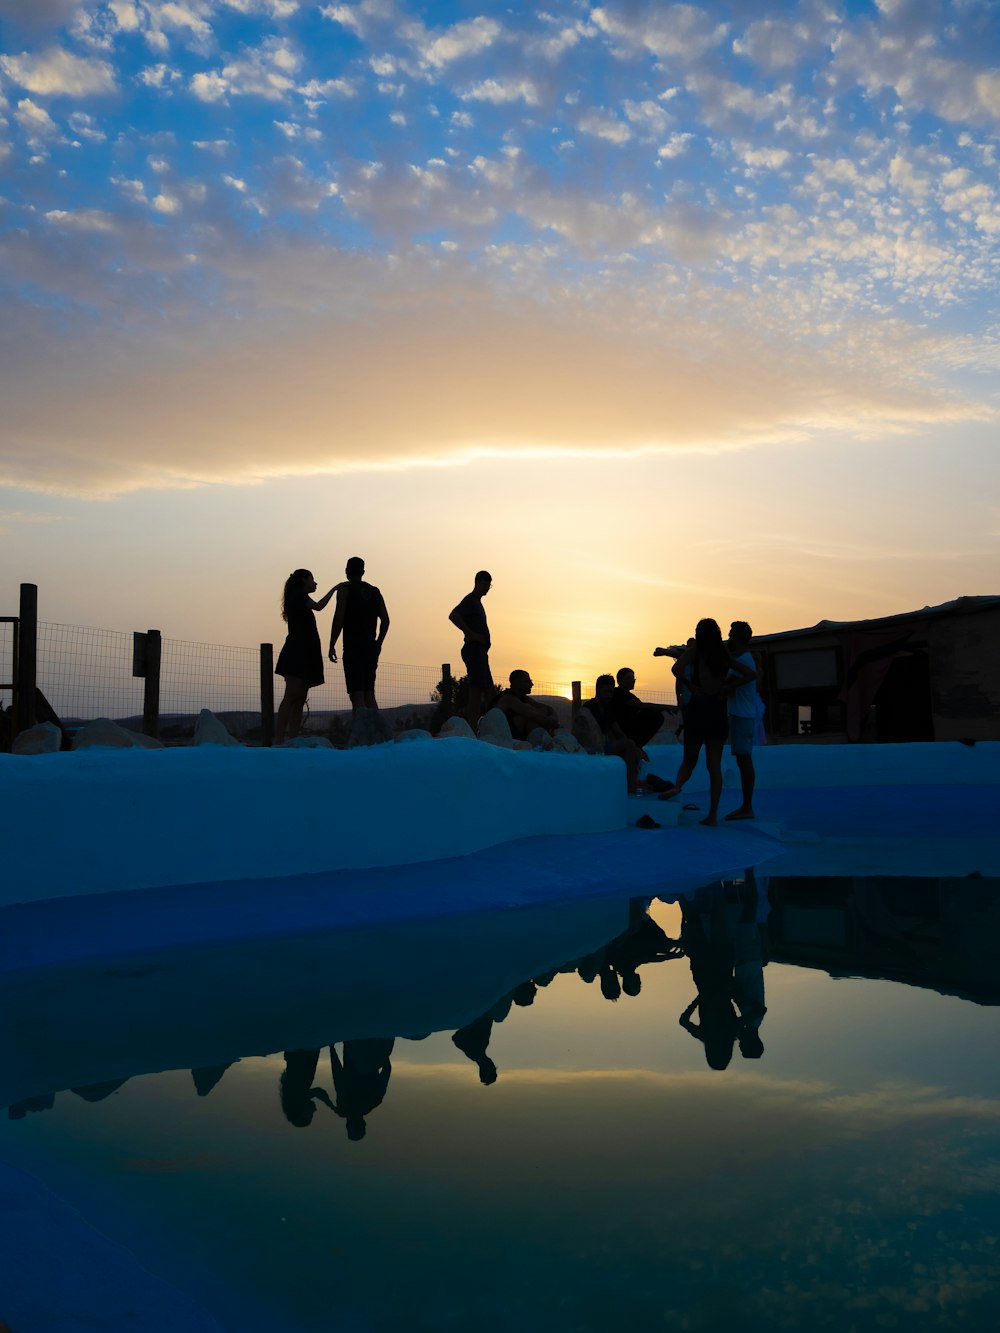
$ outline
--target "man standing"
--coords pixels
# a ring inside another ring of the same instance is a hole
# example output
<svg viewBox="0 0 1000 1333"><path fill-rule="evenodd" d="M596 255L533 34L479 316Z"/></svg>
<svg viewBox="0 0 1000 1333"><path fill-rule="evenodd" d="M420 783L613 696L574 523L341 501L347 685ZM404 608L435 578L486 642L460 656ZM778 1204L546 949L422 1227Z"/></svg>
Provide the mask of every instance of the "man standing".
<svg viewBox="0 0 1000 1333"><path fill-rule="evenodd" d="M490 591L492 582L491 573L479 570L475 575L473 588L450 613L449 620L465 635L461 653L466 672L468 691L467 719L474 731L484 710L484 702L495 690L489 663L490 637L483 599Z"/></svg>
<svg viewBox="0 0 1000 1333"><path fill-rule="evenodd" d="M728 649L738 662L754 671L754 677L738 684L729 692L727 701L730 749L736 760L741 779L742 805L725 816L729 821L755 818L752 803L755 784L755 772L752 755L756 719L757 665L749 646L753 631L746 621L733 621L729 630Z"/></svg>
<svg viewBox="0 0 1000 1333"><path fill-rule="evenodd" d="M362 707L376 709L375 680L381 649L389 628L389 616L380 590L364 581L365 565L362 558L355 556L348 559L345 570L347 582L338 586L336 605L331 632L329 661L337 662L336 642L343 630L343 663L346 688L355 712Z"/></svg>

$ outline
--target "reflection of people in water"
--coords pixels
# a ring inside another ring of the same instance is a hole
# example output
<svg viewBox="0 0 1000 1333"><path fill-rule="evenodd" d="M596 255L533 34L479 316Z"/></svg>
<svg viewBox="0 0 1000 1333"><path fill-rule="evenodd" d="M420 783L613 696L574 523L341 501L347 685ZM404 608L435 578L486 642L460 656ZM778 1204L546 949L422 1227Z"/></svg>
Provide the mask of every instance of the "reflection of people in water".
<svg viewBox="0 0 1000 1333"><path fill-rule="evenodd" d="M681 1026L704 1044L706 1061L711 1069L727 1069L737 1043L744 1058L760 1058L764 1049L758 1032L767 1008L764 1003L762 930L758 916L759 896L750 871L744 885L737 889L737 902L731 902L722 883L701 891L682 906L681 944L688 956L697 995L679 1019ZM692 1020L696 1010L699 1021Z"/></svg>
<svg viewBox="0 0 1000 1333"><path fill-rule="evenodd" d="M346 1122L347 1137L353 1141L363 1138L366 1132L365 1116L378 1107L384 1099L391 1074L391 1056L395 1038L367 1038L344 1041L343 1046L343 1057L338 1057L335 1045L330 1047L331 1068L336 1100L331 1109Z"/></svg>
<svg viewBox="0 0 1000 1333"><path fill-rule="evenodd" d="M575 970L587 984L599 978L602 995L611 1002L617 1001L621 995L636 996L641 992L641 979L638 970L642 965L682 956L678 941L671 939L648 914L650 898L637 898L630 901L630 923L627 929L601 949L580 959Z"/></svg>
<svg viewBox="0 0 1000 1333"><path fill-rule="evenodd" d="M279 1094L282 1110L289 1123L297 1127L307 1127L311 1122L315 1113L315 1100L321 1091L313 1087L318 1061L319 1049L288 1051L284 1052L285 1068L279 1081Z"/></svg>
<svg viewBox="0 0 1000 1333"><path fill-rule="evenodd" d="M534 980L527 980L499 1000L482 1015L455 1032L452 1037L452 1043L477 1066L481 1083L486 1087L496 1082L498 1075L496 1065L487 1052L494 1025L503 1022L509 1013L512 1006L527 1007L533 1003L539 987Z"/></svg>

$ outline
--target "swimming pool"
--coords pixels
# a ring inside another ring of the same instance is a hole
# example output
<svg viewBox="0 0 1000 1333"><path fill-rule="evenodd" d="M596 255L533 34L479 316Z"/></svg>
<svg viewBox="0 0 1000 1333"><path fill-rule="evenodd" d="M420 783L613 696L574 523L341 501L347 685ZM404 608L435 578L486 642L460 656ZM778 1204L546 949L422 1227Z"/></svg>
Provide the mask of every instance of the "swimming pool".
<svg viewBox="0 0 1000 1333"><path fill-rule="evenodd" d="M984 878L764 878L760 867L672 902L613 896L382 926L370 925L134 955L120 969L80 958L3 980L0 1004L26 1017L0 1061L9 1117L0 1131L0 1154L40 1178L229 1329L594 1329L627 1325L691 1329L774 1328L990 1327L1000 1291L1000 1009L1000 881Z"/></svg>

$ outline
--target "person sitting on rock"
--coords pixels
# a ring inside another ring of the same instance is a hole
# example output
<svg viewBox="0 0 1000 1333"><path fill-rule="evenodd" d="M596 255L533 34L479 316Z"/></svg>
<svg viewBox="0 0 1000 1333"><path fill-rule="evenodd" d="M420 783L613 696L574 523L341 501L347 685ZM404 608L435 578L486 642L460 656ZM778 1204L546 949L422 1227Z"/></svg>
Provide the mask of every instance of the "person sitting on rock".
<svg viewBox="0 0 1000 1333"><path fill-rule="evenodd" d="M622 729L617 719L615 700L615 678L607 674L597 678L594 698L583 703L580 712L586 712L595 721L603 739L604 754L621 757L626 767L627 788L631 795L637 791L638 775L640 764L646 757L642 750ZM590 749L583 737L584 726L577 728L575 723L574 732L586 747Z"/></svg>
<svg viewBox="0 0 1000 1333"><path fill-rule="evenodd" d="M509 675L509 688L501 692L494 705L506 716L514 740L527 741L534 730L539 727L550 736L559 728L559 720L554 710L548 705L529 698L533 683L527 670L515 669Z"/></svg>
<svg viewBox="0 0 1000 1333"><path fill-rule="evenodd" d="M670 705L642 701L633 693L636 681L635 673L631 668L623 667L617 673L617 687L614 692L616 720L624 733L641 748L656 735L662 726L665 711L673 711Z"/></svg>

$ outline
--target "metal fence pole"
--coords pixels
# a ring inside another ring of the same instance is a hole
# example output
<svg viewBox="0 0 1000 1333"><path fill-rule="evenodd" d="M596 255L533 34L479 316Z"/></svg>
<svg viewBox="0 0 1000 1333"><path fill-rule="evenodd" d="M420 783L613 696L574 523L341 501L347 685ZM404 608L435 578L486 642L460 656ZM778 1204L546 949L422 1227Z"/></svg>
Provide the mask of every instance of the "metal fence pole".
<svg viewBox="0 0 1000 1333"><path fill-rule="evenodd" d="M451 672L451 667L449 663L443 663L441 669L442 674L441 681L441 697L447 713L450 713L453 706L454 694L454 681Z"/></svg>
<svg viewBox="0 0 1000 1333"><path fill-rule="evenodd" d="M160 630L150 629L146 631L143 715L143 734L153 738L158 738L159 728L160 683L161 654L162 650Z"/></svg>
<svg viewBox="0 0 1000 1333"><path fill-rule="evenodd" d="M274 726L274 663L273 644L263 642L260 646L260 684L261 706L261 739L263 747L273 746Z"/></svg>
<svg viewBox="0 0 1000 1333"><path fill-rule="evenodd" d="M20 586L20 600L17 645L15 708L16 706L15 734L34 726L36 719L37 656L37 585L23 582Z"/></svg>
<svg viewBox="0 0 1000 1333"><path fill-rule="evenodd" d="M573 681L571 684L571 717L574 719L581 706L582 702L581 681Z"/></svg>

